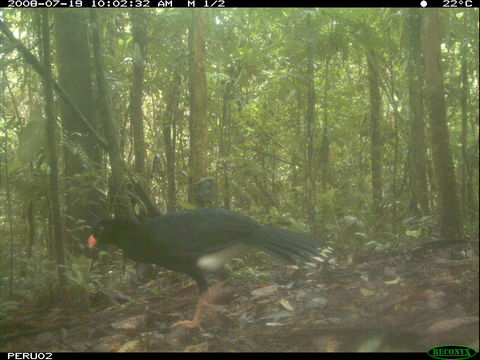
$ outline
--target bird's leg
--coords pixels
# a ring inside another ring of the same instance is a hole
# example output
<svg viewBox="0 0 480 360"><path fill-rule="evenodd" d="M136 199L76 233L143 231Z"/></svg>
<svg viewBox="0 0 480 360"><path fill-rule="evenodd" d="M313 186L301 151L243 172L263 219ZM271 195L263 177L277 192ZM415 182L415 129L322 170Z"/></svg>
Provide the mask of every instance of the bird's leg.
<svg viewBox="0 0 480 360"><path fill-rule="evenodd" d="M220 308L223 306L219 305L215 304L215 303L218 299L218 298L222 296L223 292L222 288L230 277L231 275L229 271L225 268L223 268L215 274L219 275L218 276L220 280L217 284L208 290L208 294L206 300L207 300L204 305L205 307L216 308Z"/></svg>
<svg viewBox="0 0 480 360"><path fill-rule="evenodd" d="M222 296L222 289L226 281L227 280L223 280L221 281L220 281L212 287L205 292L205 296L204 300L203 307L214 307L221 306L214 303L218 300L218 298Z"/></svg>
<svg viewBox="0 0 480 360"><path fill-rule="evenodd" d="M199 298L194 316L192 320L187 320L179 321L173 324L171 328L178 326L182 326L186 328L194 328L198 326L199 326L200 322L201 315L203 310L203 308L206 304L206 303L205 299L208 292L209 291L205 291L205 292L201 294Z"/></svg>
<svg viewBox="0 0 480 360"><path fill-rule="evenodd" d="M200 325L200 320L203 310L203 308L208 307L213 307L217 306L214 303L222 293L221 289L225 282L225 280L218 283L209 289L203 292L200 296L198 301L196 310L194 316L192 320L186 320L177 322L172 325L173 328L180 325L186 328L194 328Z"/></svg>

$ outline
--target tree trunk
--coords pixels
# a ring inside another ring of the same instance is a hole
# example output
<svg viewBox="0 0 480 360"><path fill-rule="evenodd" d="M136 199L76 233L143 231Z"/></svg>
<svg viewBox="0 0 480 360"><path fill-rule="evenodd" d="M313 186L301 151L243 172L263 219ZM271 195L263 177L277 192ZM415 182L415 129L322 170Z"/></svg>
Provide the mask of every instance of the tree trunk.
<svg viewBox="0 0 480 360"><path fill-rule="evenodd" d="M305 118L306 124L306 151L305 166L306 188L306 193L307 217L312 235L316 236L317 231L315 211L316 176L315 151L314 147L315 135L315 98L314 77L313 56L311 46L310 45L307 51L308 55L307 74L307 82L308 86L307 93L307 106Z"/></svg>
<svg viewBox="0 0 480 360"><path fill-rule="evenodd" d="M189 202L200 205L195 197L193 193L193 185L199 180L206 177L208 165L207 156L207 88L205 68L206 63L205 35L206 31L207 13L205 9L201 9L196 11L192 19L190 34L191 67L190 72L190 119L189 123L190 131L190 146L189 165L190 173Z"/></svg>
<svg viewBox="0 0 480 360"><path fill-rule="evenodd" d="M54 31L56 43L56 57L58 68L59 84L75 102L78 108L96 129L95 115L93 102L92 73L87 33L87 26L84 10L77 11L69 9L58 9L53 12L54 24ZM66 145L64 145L66 188L67 192L66 203L66 215L74 219L80 219L87 221L100 215L99 193L92 187L86 193L74 189L81 189L85 181L94 182L95 180L82 174L91 173L100 169L100 158L99 145L95 138L91 136L87 127L80 119L78 114L63 100L59 102L63 133L66 139ZM87 155L92 163L86 163L79 154L82 152ZM86 236L85 230L76 231L75 236L82 238ZM78 201L80 197L87 201ZM81 150L75 151L77 145ZM77 180L81 174L81 180Z"/></svg>
<svg viewBox="0 0 480 360"><path fill-rule="evenodd" d="M475 140L475 144L472 148L470 158L470 171L468 178L467 192L472 194L471 199L469 196L469 205L475 221L474 226L475 232L473 237L479 239L479 230L480 232L479 220L480 212L478 211L479 207L479 192L473 189L479 189L479 133L478 129L479 123L479 113L476 108L474 111L475 115L470 117L471 121L470 126L471 135ZM470 42L473 54L474 62L474 70L473 75L478 85L480 82L479 50L478 31L478 11L469 11L471 10L466 8L465 15L469 15L465 21L471 26L470 34L472 34ZM477 107L478 105L478 100L474 102Z"/></svg>
<svg viewBox="0 0 480 360"><path fill-rule="evenodd" d="M108 144L108 150L111 168L110 187L109 197L116 216L134 219L133 211L130 204L126 186L126 179L123 170L125 166L121 155L117 137L116 127L111 114L109 97L103 67L103 62L101 58L101 49L99 24L95 10L90 9L90 14L92 22L93 47L96 75L98 100L106 139Z"/></svg>
<svg viewBox="0 0 480 360"><path fill-rule="evenodd" d="M9 231L8 236L9 244L9 248L10 252L9 257L10 264L9 265L9 290L8 292L10 298L13 294L13 283L15 263L14 248L13 216L12 211L12 198L10 190L10 176L8 168L9 158L9 139L8 134L7 121L4 121L4 164L3 163L5 174L5 186L6 210L8 222Z"/></svg>
<svg viewBox="0 0 480 360"><path fill-rule="evenodd" d="M298 149L306 148L304 144L305 139L302 135L303 115L304 103L304 99L302 90L300 88L295 91L297 91L295 109L296 107L295 116L295 138L293 141L290 160L291 164L292 180L291 189L293 192L293 198L295 203L301 203L305 200L302 197L303 194L299 191L301 184L302 177L301 174L301 170L304 166L300 162L303 160L301 156L298 156Z"/></svg>
<svg viewBox="0 0 480 360"><path fill-rule="evenodd" d="M469 97L468 80L466 50L466 44L462 44L461 57L461 71L460 75L461 93L460 99L461 113L461 133L460 137L461 149L461 183L460 194L462 215L469 216L467 205L468 201L467 192L467 175L469 172L468 168L467 141L468 124L467 120L468 114L468 99Z"/></svg>
<svg viewBox="0 0 480 360"><path fill-rule="evenodd" d="M31 65L34 71L43 77L44 75L44 70L42 65L38 59L17 39L2 20L0 20L0 30L12 43L22 56L25 62ZM64 89L53 79L52 80L53 88L58 94L71 108L86 127L87 127L91 134L102 148L107 149L107 144L94 128L90 122L80 110L76 104Z"/></svg>
<svg viewBox="0 0 480 360"><path fill-rule="evenodd" d="M461 45L460 55L461 61L461 69L460 76L461 92L460 99L462 122L462 128L460 140L462 153L461 172L461 186L460 193L462 212L467 219L471 220L475 220L475 213L478 213L478 209L475 205L475 193L473 187L473 182L474 170L472 168L472 156L468 154L472 151L468 147L467 135L469 131L468 117L474 117L469 112L470 92L469 88L470 86L468 72L468 44L465 40ZM467 10L464 13L464 23L465 29L468 29L469 21L470 20L467 15Z"/></svg>
<svg viewBox="0 0 480 360"><path fill-rule="evenodd" d="M421 27L421 15L419 9L409 9L406 25L408 57L407 60L407 71L410 113L411 156L410 163L410 185L411 199L410 210L413 216L422 216L429 213L427 180L426 171L426 154L425 131L423 101L423 95L422 91L424 82L423 74L424 68L422 60Z"/></svg>
<svg viewBox="0 0 480 360"><path fill-rule="evenodd" d="M26 218L28 226L28 243L26 249L26 258L31 260L33 252L33 248L35 241L35 237L36 231L35 227L34 210L34 203L31 199L28 204L26 216Z"/></svg>
<svg viewBox="0 0 480 360"><path fill-rule="evenodd" d="M167 190L166 189L167 197L167 211L174 211L176 207L176 191L175 168L176 136L177 122L177 118L179 114L180 88L181 78L180 69L176 69L172 75L170 85L170 92L167 98L166 116L163 122L162 127L165 145L166 166Z"/></svg>
<svg viewBox="0 0 480 360"><path fill-rule="evenodd" d="M320 149L320 155L319 162L320 160L321 178L322 192L326 192L328 189L329 167L328 169L329 163L330 141L328 134L328 99L329 85L330 59L326 57L325 64L325 81L324 88L323 111L323 131L321 144Z"/></svg>
<svg viewBox="0 0 480 360"><path fill-rule="evenodd" d="M381 99L378 80L378 74L374 62L375 60L373 51L369 51L367 54L368 76L370 100L370 113L371 135L371 155L372 177L372 184L373 202L374 210L377 215L381 214L381 206L383 190L382 179L382 143L380 126L381 114Z"/></svg>
<svg viewBox="0 0 480 360"><path fill-rule="evenodd" d="M458 240L462 238L462 224L460 210L456 192L455 174L453 161L449 146L449 136L447 124L447 118L443 77L441 66L440 47L440 34L438 22L438 9L427 9L422 11L426 19L425 39L425 78L426 88L425 92L428 107L435 177L438 188L441 238L447 240Z"/></svg>
<svg viewBox="0 0 480 360"><path fill-rule="evenodd" d="M133 43L133 58L132 81L130 96L130 122L133 132L133 137L135 160L135 171L145 177L145 170L146 148L144 136L143 115L142 107L143 103L144 79L145 61L146 31L144 18L144 14L136 9L131 9L130 14L132 27ZM144 185L147 183L144 180Z"/></svg>
<svg viewBox="0 0 480 360"><path fill-rule="evenodd" d="M45 109L46 118L47 122L46 127L48 154L48 160L50 169L49 184L52 218L57 269L60 282L60 289L63 294L67 293L66 288L67 284L64 267L65 263L65 254L64 250L65 236L65 231L62 220L62 208L60 194L59 174L58 163L58 132L56 118L54 111L53 89L50 53L50 39L48 15L48 10L43 10L42 15L42 36L43 54L44 76L43 80L46 104Z"/></svg>
<svg viewBox="0 0 480 360"><path fill-rule="evenodd" d="M220 124L219 158L219 167L222 179L222 186L223 208L230 209L229 170L229 161L228 161L230 149L231 103L234 81L235 81L233 72L226 83L224 91L222 112Z"/></svg>

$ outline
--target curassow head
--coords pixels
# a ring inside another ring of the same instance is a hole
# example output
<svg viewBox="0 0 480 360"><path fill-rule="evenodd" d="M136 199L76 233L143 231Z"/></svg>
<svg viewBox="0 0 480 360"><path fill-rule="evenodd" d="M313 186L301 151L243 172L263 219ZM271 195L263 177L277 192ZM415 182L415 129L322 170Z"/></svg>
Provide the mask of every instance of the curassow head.
<svg viewBox="0 0 480 360"><path fill-rule="evenodd" d="M118 245L125 240L125 236L135 230L137 225L135 222L121 218L117 218L115 219L101 219L92 226L92 231L87 241L87 247L92 248L96 246L103 247L107 245Z"/></svg>

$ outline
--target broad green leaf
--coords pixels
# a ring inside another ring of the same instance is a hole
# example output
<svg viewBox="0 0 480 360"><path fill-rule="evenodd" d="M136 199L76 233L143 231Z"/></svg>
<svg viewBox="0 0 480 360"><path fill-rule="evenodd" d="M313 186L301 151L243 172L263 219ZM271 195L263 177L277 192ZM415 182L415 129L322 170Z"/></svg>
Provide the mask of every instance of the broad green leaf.
<svg viewBox="0 0 480 360"><path fill-rule="evenodd" d="M421 230L419 229L415 230L407 230L406 233L407 236L412 237L416 239L418 239L419 238L421 234Z"/></svg>
<svg viewBox="0 0 480 360"><path fill-rule="evenodd" d="M190 203L184 201L178 200L177 203L179 205L184 209L196 209L196 206Z"/></svg>

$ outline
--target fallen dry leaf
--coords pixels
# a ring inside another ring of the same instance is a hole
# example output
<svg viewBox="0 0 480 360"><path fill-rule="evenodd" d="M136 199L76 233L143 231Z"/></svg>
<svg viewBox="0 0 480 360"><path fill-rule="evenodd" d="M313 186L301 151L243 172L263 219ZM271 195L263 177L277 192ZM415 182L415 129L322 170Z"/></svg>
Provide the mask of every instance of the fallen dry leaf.
<svg viewBox="0 0 480 360"><path fill-rule="evenodd" d="M138 352L143 350L141 344L140 340L132 340L122 345L120 349L118 349L118 352Z"/></svg>
<svg viewBox="0 0 480 360"><path fill-rule="evenodd" d="M362 295L366 297L371 296L373 296L375 293L375 291L367 289L368 288L361 288L360 291Z"/></svg>
<svg viewBox="0 0 480 360"><path fill-rule="evenodd" d="M263 297L272 295L278 291L278 285L275 284L275 285L268 286L253 290L251 293L254 297L258 298L259 297Z"/></svg>
<svg viewBox="0 0 480 360"><path fill-rule="evenodd" d="M293 312L294 310L294 309L288 301L289 300L283 299L281 301L280 299L280 304L287 310Z"/></svg>
<svg viewBox="0 0 480 360"><path fill-rule="evenodd" d="M137 328L144 322L145 318L144 316L136 316L115 322L111 324L112 328L113 328L117 330L123 329L121 330L132 330Z"/></svg>
<svg viewBox="0 0 480 360"><path fill-rule="evenodd" d="M396 279L388 281L384 281L385 284L388 285L394 285L398 283L399 283L400 279L401 281L400 277L397 277Z"/></svg>

